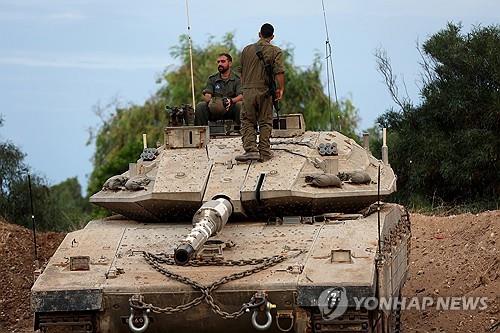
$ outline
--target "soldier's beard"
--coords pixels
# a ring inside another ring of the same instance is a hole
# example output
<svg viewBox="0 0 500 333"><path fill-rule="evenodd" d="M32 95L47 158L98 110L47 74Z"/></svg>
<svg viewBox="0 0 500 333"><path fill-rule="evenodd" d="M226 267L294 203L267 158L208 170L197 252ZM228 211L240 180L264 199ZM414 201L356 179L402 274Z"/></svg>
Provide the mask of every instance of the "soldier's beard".
<svg viewBox="0 0 500 333"><path fill-rule="evenodd" d="M222 74L226 73L227 72L229 68L225 68L222 66L218 66L218 71Z"/></svg>

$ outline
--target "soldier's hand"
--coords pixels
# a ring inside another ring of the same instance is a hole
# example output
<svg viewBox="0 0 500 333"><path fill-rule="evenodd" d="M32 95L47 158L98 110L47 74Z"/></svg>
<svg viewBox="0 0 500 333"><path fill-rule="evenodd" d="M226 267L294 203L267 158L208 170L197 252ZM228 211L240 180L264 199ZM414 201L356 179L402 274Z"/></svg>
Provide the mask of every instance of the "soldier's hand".
<svg viewBox="0 0 500 333"><path fill-rule="evenodd" d="M225 97L224 99L223 97L223 104L227 112L230 108L233 103L231 98L229 98Z"/></svg>
<svg viewBox="0 0 500 333"><path fill-rule="evenodd" d="M283 96L283 89L278 88L277 90L276 88L276 100L281 100Z"/></svg>

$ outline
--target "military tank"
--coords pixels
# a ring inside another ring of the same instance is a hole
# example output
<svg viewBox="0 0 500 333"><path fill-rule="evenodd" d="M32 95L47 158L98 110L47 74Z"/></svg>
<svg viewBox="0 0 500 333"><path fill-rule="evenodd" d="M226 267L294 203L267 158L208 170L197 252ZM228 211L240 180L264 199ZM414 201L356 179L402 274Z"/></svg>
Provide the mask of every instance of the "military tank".
<svg viewBox="0 0 500 333"><path fill-rule="evenodd" d="M270 161L237 163L234 156L242 153L241 138L235 134L211 137L209 126L183 126L165 127L164 143L154 149L145 146L140 158L123 173L110 178L89 201L116 213L110 217L89 222L84 229L69 233L32 287L31 300L35 315L34 328L43 332L256 332L399 332L400 326L399 309L378 307L360 301L398 298L406 278L411 235L409 218L403 206L381 202L396 189L396 176L388 163L386 146L382 162L373 157L367 148L338 132L307 132L302 114L293 114L274 119L272 145L274 156Z"/></svg>

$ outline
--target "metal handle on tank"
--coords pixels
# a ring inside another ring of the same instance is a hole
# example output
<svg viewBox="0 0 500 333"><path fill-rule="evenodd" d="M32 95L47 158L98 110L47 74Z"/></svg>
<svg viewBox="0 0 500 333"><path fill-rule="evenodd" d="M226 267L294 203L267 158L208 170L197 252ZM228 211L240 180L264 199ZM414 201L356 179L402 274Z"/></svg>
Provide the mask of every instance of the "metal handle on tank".
<svg viewBox="0 0 500 333"><path fill-rule="evenodd" d="M264 331L269 329L272 323L272 317L270 311L268 310L265 311L266 315L266 323L262 324L259 324L257 321L258 310L254 310L252 314L251 321L254 328L260 331Z"/></svg>
<svg viewBox="0 0 500 333"><path fill-rule="evenodd" d="M255 329L260 331L264 331L269 329L272 323L271 309L276 308L276 305L271 303L272 302L267 301L264 307L265 309L264 311L266 315L266 321L264 324L260 324L257 322L257 318L258 312L260 312L258 308L255 308L252 314L251 321L252 324Z"/></svg>
<svg viewBox="0 0 500 333"><path fill-rule="evenodd" d="M289 316L290 322L291 320L290 325L287 329L283 329L280 324L279 322L279 318L280 318L278 314L276 316L276 325L279 330L283 332L289 332L293 329L295 322L293 314L292 313L290 317Z"/></svg>

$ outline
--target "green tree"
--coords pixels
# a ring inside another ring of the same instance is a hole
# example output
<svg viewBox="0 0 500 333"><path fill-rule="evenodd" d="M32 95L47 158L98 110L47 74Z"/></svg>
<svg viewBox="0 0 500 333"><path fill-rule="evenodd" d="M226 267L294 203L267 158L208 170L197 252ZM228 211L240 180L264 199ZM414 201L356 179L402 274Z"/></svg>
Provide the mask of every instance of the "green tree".
<svg viewBox="0 0 500 333"><path fill-rule="evenodd" d="M10 205L8 197L13 186L18 183L23 181L23 175L27 173L28 169L24 162L24 155L17 146L9 142L1 142L0 145L0 211L4 216L9 215Z"/></svg>
<svg viewBox="0 0 500 333"><path fill-rule="evenodd" d="M428 202L467 203L474 201L489 201L498 204L500 193L500 26L474 27L470 33L462 33L461 25L449 23L446 28L431 36L422 46L422 68L423 86L421 90L422 102L417 107L409 103L400 103L401 111L390 110L377 120L383 126L389 128L390 158L392 164L399 176L401 199L408 201L414 195Z"/></svg>
<svg viewBox="0 0 500 333"><path fill-rule="evenodd" d="M57 228L61 230L73 230L82 228L88 221L92 208L87 199L82 196L82 189L77 177L71 177L60 183L49 187L51 203L54 208L54 213L57 214Z"/></svg>
<svg viewBox="0 0 500 333"><path fill-rule="evenodd" d="M102 117L103 122L100 126L94 139L96 149L93 158L93 162L94 168L89 178L88 193L90 195L99 191L106 179L114 175L122 173L128 168L128 164L138 159L143 148L142 137L143 133L147 134L149 146L154 146L158 143L162 143L164 127L168 124L168 115L165 109L165 101L157 97L151 97L143 106L133 105L126 107L117 107L113 113L108 110L107 116ZM101 107L97 107L99 112L103 111Z"/></svg>
<svg viewBox="0 0 500 333"><path fill-rule="evenodd" d="M38 229L43 230L70 230L81 225L87 218L86 214L90 209L89 205L81 194L81 188L76 178L71 178L57 185L50 187L43 177L32 173L31 178L34 209ZM28 179L29 167L24 161L25 155L17 146L10 142L0 142L0 216L5 220L28 227L32 226Z"/></svg>
<svg viewBox="0 0 500 333"><path fill-rule="evenodd" d="M373 156L379 159L383 158L382 157L381 149L382 147L382 129L379 125L374 125L363 132L370 134L369 135L369 144L370 150ZM362 138L360 138L360 141L362 141Z"/></svg>
<svg viewBox="0 0 500 333"><path fill-rule="evenodd" d="M137 160L142 150L142 134L147 133L150 144L163 140L163 128L168 122L168 114L164 110L166 105L177 106L184 104L192 104L191 82L188 39L186 35L182 35L179 40L179 44L171 49L171 55L180 61L180 66L166 69L158 79L159 89L144 105L131 105L126 107L98 106L96 110L102 121L89 142L95 142L96 148L93 159L94 168L89 179L88 195L98 192L107 178L125 171L129 163ZM321 81L321 64L319 56L315 58L312 65L304 70L293 64L293 49L285 47L286 87L282 113L303 113L308 129L321 130L330 128L330 116L328 98L324 93ZM194 78L197 102L201 100L201 93L209 75L217 71L216 58L222 52L229 52L233 58L233 70L239 67L239 51L233 41L234 37L232 33L228 33L219 41L215 41L211 36L205 46L193 45L192 49L194 68ZM357 110L350 100L339 101L340 106L332 105L332 117L335 122L334 128L342 127L342 132L353 137L358 120Z"/></svg>

